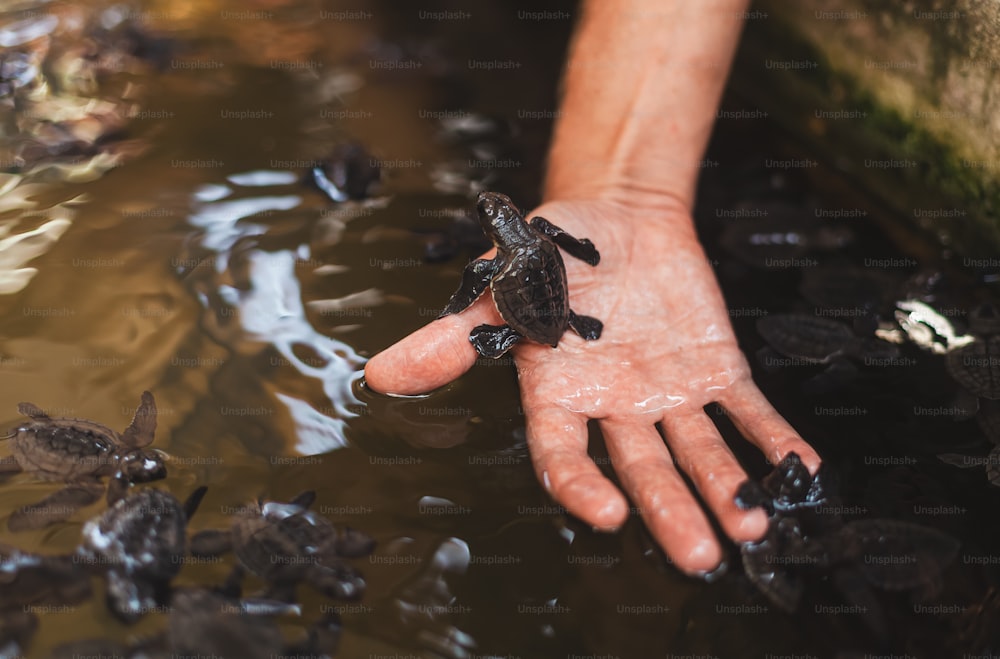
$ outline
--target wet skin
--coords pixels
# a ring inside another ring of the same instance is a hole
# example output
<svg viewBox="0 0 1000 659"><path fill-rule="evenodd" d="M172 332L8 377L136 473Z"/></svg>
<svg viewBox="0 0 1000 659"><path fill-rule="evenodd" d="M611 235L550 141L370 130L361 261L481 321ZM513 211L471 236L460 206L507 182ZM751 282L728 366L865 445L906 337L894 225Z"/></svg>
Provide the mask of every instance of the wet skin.
<svg viewBox="0 0 1000 659"><path fill-rule="evenodd" d="M692 574L710 571L720 563L723 553L708 521L677 470L687 473L727 534L738 543L759 539L767 531L767 516L760 510L741 511L732 500L741 482L748 478L702 407L716 401L745 436L773 463L796 451L812 473L819 467L819 456L779 415L752 382L749 367L735 340L725 303L683 204L664 203L654 207L606 199L550 202L532 211L577 236L586 236L601 247L601 263L596 269L575 259L566 259L571 305L606 322L599 341L588 341L567 332L556 348L521 341L511 350L517 365L529 445L537 475L550 494L571 512L600 530L614 531L628 518L628 503L620 490L602 474L587 455L587 420L598 419L616 474L658 542L679 568ZM376 391L398 394L425 393L456 379L472 366L478 356L467 337L477 324L502 324L488 290L465 311L434 321L372 358L366 366L366 383Z"/></svg>

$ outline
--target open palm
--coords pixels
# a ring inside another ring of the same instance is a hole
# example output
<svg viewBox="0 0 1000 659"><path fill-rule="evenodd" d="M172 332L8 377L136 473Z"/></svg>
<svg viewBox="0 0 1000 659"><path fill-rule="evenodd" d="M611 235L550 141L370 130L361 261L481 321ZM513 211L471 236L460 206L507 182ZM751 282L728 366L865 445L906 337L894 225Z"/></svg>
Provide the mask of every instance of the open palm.
<svg viewBox="0 0 1000 659"><path fill-rule="evenodd" d="M571 512L601 530L618 528L628 516L628 503L616 486L601 474L587 454L587 420L598 419L615 472L658 542L679 568L696 574L714 569L721 559L721 550L705 514L677 470L687 474L730 538L742 542L762 537L767 523L762 510L740 511L733 502L734 493L746 476L702 407L711 402L720 402L741 432L774 462L795 451L814 472L820 458L775 411L752 382L749 367L736 342L722 295L684 209L637 210L608 201L552 201L528 216L541 215L578 238L589 237L601 252L601 263L595 268L567 256L566 260L572 310L604 321L601 339L589 342L568 331L555 349L523 340L513 348L526 418L528 442L536 472L548 491ZM470 368L478 356L467 338L477 324L503 324L488 291L464 312L434 321L371 359L366 368L366 380L374 390L404 395L425 392L452 381Z"/></svg>

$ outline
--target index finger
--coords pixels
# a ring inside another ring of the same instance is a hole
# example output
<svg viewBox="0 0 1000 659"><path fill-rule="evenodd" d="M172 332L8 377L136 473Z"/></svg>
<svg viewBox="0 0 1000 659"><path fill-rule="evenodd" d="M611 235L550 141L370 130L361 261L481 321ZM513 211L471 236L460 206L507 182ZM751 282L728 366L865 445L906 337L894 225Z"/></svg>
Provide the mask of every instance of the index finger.
<svg viewBox="0 0 1000 659"><path fill-rule="evenodd" d="M462 312L438 319L419 329L371 358L365 365L365 381L373 390L388 394L411 395L429 392L454 380L466 372L479 356L468 339L473 328L483 323L494 324L503 323L487 293Z"/></svg>

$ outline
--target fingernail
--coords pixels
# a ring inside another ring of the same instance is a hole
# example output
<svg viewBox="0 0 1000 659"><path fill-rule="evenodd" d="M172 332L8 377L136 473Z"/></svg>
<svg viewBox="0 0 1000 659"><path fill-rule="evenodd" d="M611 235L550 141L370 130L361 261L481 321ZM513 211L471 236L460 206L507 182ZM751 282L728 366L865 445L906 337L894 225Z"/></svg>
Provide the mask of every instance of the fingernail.
<svg viewBox="0 0 1000 659"><path fill-rule="evenodd" d="M713 570L696 572L691 574L692 577L698 578L707 583L713 583L718 580L728 572L728 561L723 560Z"/></svg>

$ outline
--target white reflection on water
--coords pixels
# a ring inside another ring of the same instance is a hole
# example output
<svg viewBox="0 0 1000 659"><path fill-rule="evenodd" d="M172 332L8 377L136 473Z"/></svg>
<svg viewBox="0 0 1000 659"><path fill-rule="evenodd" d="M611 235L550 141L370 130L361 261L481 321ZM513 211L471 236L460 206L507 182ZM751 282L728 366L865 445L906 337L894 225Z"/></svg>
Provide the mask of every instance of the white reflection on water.
<svg viewBox="0 0 1000 659"><path fill-rule="evenodd" d="M296 427L295 451L305 455L324 453L346 445L344 419L356 416L346 406L360 403L351 390L351 383L364 360L347 344L317 332L306 318L299 281L295 274L296 260L308 256L308 247L300 244L297 249L266 251L253 249L241 254L241 266L247 285L233 286L222 276L216 284L218 296L237 311L241 333L226 339L234 343L253 342L270 345L302 375L319 380L337 418L331 418L295 396L278 391L274 397L286 408ZM189 219L190 223L202 229L201 246L216 252L215 269L221 275L229 269L231 251L240 239L264 235L268 227L244 219L268 212L293 210L301 204L301 196L293 195L227 199L233 192L229 187L212 184L199 189L194 195L201 203ZM228 176L230 182L252 186L277 185L296 181L284 172L256 171ZM309 347L313 354L307 363L292 350L296 345Z"/></svg>

